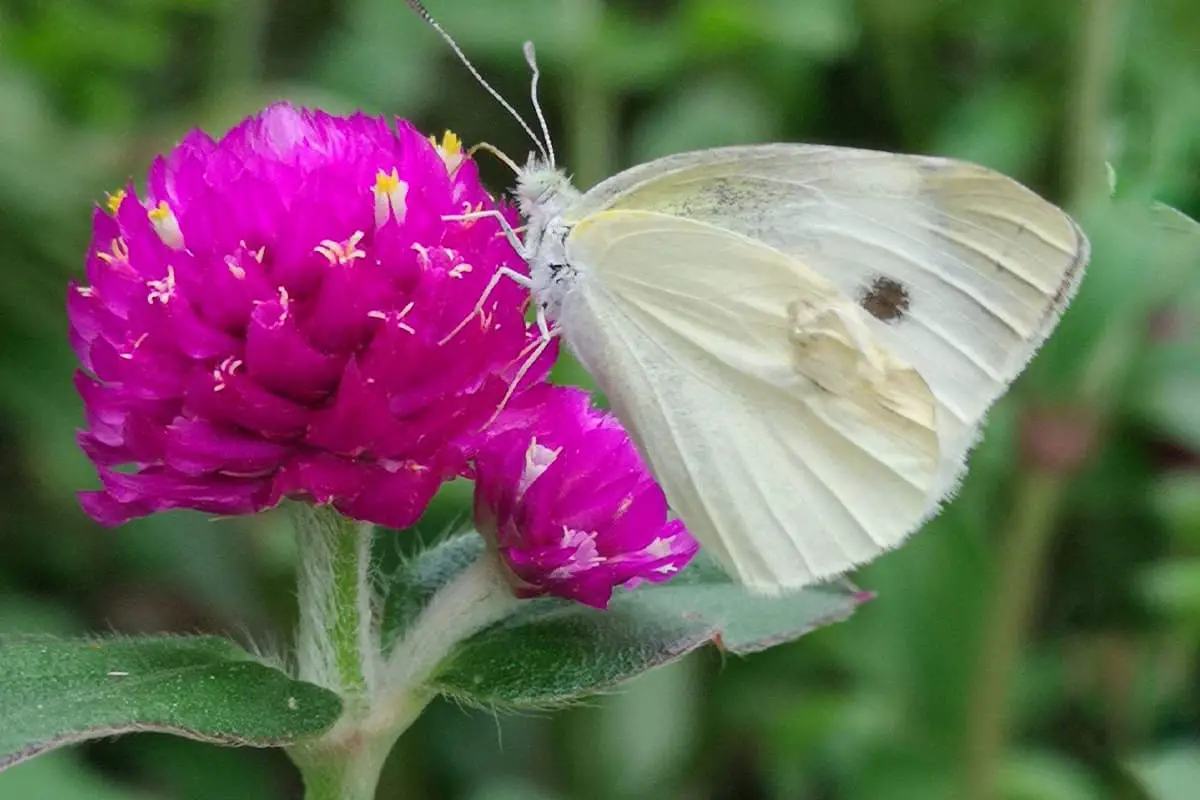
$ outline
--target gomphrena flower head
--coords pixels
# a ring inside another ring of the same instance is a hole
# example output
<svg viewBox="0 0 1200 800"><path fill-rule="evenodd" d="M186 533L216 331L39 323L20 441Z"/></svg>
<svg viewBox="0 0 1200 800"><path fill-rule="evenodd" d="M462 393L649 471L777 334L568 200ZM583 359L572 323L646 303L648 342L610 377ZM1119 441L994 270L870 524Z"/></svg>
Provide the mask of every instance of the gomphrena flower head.
<svg viewBox="0 0 1200 800"><path fill-rule="evenodd" d="M95 214L86 285L71 286L68 304L72 342L84 368L76 377L87 419L78 441L99 470L104 490L80 494L83 507L107 525L172 507L226 514L250 513L294 495L332 504L348 516L402 528L415 522L442 481L469 471L476 434L499 408L538 334L525 322L526 293L510 281L499 281L480 306L485 288L500 266L524 269L494 218L450 222L442 217L496 208L452 135L437 146L406 123L359 115L344 118L279 104L240 124L218 141L196 131L152 167L144 200L129 186ZM531 384L541 379L555 355L551 347L524 377Z"/></svg>
<svg viewBox="0 0 1200 800"><path fill-rule="evenodd" d="M592 409L586 394L580 390L542 385L525 393L517 405L497 422L497 430L478 453L475 498L475 522L510 569L518 596L553 595L576 600L598 608L606 608L615 587L631 588L642 581L663 582L679 572L697 552L698 545L679 520L669 520L665 494L652 478L625 430L610 416Z"/></svg>

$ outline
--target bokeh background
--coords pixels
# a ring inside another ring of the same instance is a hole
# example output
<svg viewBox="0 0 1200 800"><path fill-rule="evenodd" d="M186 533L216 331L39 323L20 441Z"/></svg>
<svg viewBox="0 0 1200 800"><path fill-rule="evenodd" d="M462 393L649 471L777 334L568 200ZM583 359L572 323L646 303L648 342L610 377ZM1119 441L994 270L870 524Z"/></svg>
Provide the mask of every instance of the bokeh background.
<svg viewBox="0 0 1200 800"><path fill-rule="evenodd" d="M403 739L388 767L379 798L797 798L801 800L984 800L1195 799L1200 793L1200 377L1200 234L1151 199L1200 214L1200 3L1177 0L428 0L432 11L505 95L524 109L529 86L520 43L535 39L544 74L543 99L562 159L586 186L626 165L686 148L774 140L811 141L967 157L1014 175L1072 209L1092 237L1094 258L1080 295L1042 355L992 415L958 500L907 545L856 576L880 596L848 622L747 660L705 651L581 708L540 716L500 716L436 704ZM257 642L282 641L293 624L292 542L275 517L219 522L176 513L105 531L84 518L72 495L96 480L72 438L81 416L65 334L64 283L81 272L91 206L196 125L217 134L273 99L406 116L431 132L452 126L468 143L484 139L521 158L529 145L429 29L396 0L2 0L0 25L0 630L75 633L90 631L219 631ZM298 780L282 753L212 747L145 734L57 753L0 775L1 799L298 798ZM383 540L394 552L466 520L469 486L446 490L419 531ZM490 159L483 172L498 192L511 178ZM564 363L561 379L587 381Z"/></svg>

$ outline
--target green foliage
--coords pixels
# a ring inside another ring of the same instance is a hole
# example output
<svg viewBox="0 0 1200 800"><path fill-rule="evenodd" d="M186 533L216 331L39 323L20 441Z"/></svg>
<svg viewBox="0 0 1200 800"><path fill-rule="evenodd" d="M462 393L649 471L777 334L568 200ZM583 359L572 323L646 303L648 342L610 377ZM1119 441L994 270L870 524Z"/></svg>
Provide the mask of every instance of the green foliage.
<svg viewBox="0 0 1200 800"><path fill-rule="evenodd" d="M164 636L70 640L42 637L0 639L0 703L5 721L0 733L0 768L27 759L52 749L100 737L142 731L163 732L219 744L276 747L326 731L339 717L342 702L330 691L295 680L259 662L227 640L217 637Z"/></svg>
<svg viewBox="0 0 1200 800"><path fill-rule="evenodd" d="M606 612L551 598L529 601L506 619L474 635L460 645L434 676L434 687L460 701L479 706L535 709L572 703L596 693L607 691L653 668L670 663L713 640L727 653L746 654L798 638L813 629L847 618L859 603L853 591L834 587L808 590L787 598L755 597L731 582L709 559L701 555L675 579L664 585L646 584L634 590L618 592ZM470 534L450 539L407 563L387 584L392 587L385 604L384 638L410 625L433 594L470 564L484 548L480 537Z"/></svg>
<svg viewBox="0 0 1200 800"><path fill-rule="evenodd" d="M1059 421L1034 431L1045 440L1069 433L1062 420L1099 418L1087 461L1061 480L1005 704L1007 743L997 763L999 799L1192 797L1200 706L1195 562L1200 556L1200 285L1196 249L1148 204L1156 198L1196 217L1200 202L1200 6L1193 1L855 0L427 0L430 7L504 95L525 110L528 85L519 43L535 39L543 72L543 99L562 162L586 185L633 161L690 147L758 140L816 141L963 156L1003 169L1073 209L1092 238L1094 258L1080 295L1028 375L994 413L959 499L912 542L855 577L881 595L847 622L750 659L698 655L634 683L622 695L544 718L490 717L436 704L401 742L379 796L482 797L749 796L846 800L953 797L990 662L981 655L1013 539L1010 510L1022 507L1031 466L1018 449L1032 409L1065 409ZM68 380L74 363L64 338L64 283L80 272L92 202L133 176L193 125L218 131L273 98L393 113L522 155L530 145L400 0L123 0L18 2L0 5L0 224L6 292L0 293L0 629L71 634L113 628L124 633L246 631L257 640L292 628L295 603L290 540L273 516L216 523L177 513L104 532L85 520L69 497L95 479L72 439L81 414ZM0 797L293 797L292 771L277 753L154 744L164 737L133 736L25 764L0 775ZM465 521L470 497L454 486L422 526L431 536ZM511 178L486 157L483 171L498 192ZM1105 161L1118 176L1116 197L1105 192ZM578 368L565 362L555 374L586 383ZM412 541L383 541L383 551L412 552ZM394 597L393 619L413 612ZM0 704L0 735L11 711Z"/></svg>

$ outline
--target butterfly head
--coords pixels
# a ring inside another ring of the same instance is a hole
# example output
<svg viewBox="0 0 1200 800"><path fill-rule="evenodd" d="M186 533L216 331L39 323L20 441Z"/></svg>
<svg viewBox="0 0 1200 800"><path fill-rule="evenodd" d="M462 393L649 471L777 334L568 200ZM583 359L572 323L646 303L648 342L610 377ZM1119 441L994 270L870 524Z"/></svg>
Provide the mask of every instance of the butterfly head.
<svg viewBox="0 0 1200 800"><path fill-rule="evenodd" d="M561 215L573 201L579 197L579 191L573 187L570 177L566 173L532 154L524 169L518 174L514 193L523 216L528 220L548 220Z"/></svg>

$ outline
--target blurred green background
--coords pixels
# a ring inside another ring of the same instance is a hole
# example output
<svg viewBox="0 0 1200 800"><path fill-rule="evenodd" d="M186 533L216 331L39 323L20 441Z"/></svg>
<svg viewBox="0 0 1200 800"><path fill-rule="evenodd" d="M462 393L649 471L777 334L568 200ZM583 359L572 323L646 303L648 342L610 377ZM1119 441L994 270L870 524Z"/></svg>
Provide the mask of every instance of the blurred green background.
<svg viewBox="0 0 1200 800"><path fill-rule="evenodd" d="M562 160L586 186L624 166L681 149L770 140L812 141L966 157L1012 174L1072 209L1093 239L1093 265L1058 334L993 414L961 495L913 541L856 576L880 596L849 622L744 661L709 651L647 676L617 694L560 714L502 717L436 704L401 741L381 786L379 798L798 798L802 800L978 800L1197 799L1200 788L1200 233L1150 200L1200 214L1200 3L1180 0L429 0L432 11L505 95L524 109L529 85L520 42L534 39L544 74L543 97ZM275 517L213 522L178 513L103 531L83 517L71 494L96 482L72 435L81 418L65 334L64 283L82 270L91 206L196 125L216 134L275 98L343 111L359 108L409 117L431 132L447 127L522 157L529 143L400 0L0 0L0 486L0 630L75 633L86 631L217 631L265 644L284 640L293 618L292 542ZM281 752L222 749L145 734L60 752L0 774L0 799L298 798L298 778ZM423 525L426 537L466 519L468 488L450 486ZM485 157L484 175L497 191L511 180L502 166ZM383 548L411 548L412 535L383 541ZM587 380L566 364L560 378ZM1118 178L1111 197L1106 163Z"/></svg>

